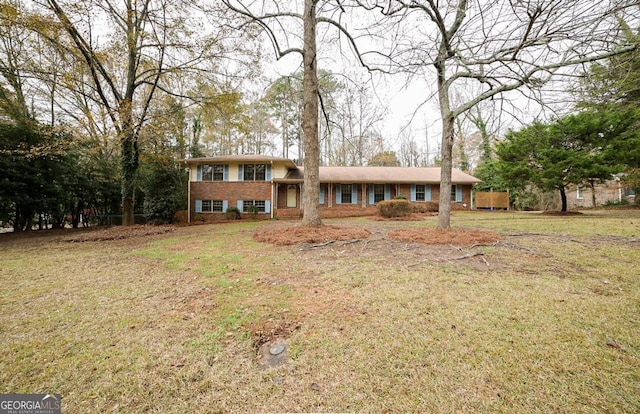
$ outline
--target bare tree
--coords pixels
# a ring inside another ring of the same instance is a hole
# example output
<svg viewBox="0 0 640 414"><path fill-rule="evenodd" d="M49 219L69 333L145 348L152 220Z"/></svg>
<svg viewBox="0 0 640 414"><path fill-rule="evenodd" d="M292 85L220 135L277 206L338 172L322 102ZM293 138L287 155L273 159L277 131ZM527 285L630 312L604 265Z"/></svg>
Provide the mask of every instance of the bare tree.
<svg viewBox="0 0 640 414"><path fill-rule="evenodd" d="M637 44L616 45L617 16L627 13L637 13L637 1L613 0L598 2L575 0L532 0L524 1L502 0L450 0L446 1L424 0L357 1L362 7L381 12L381 27L392 23L396 24L395 43L389 52L376 54L376 58L383 58L388 66L407 72L435 74L442 126L441 154L442 158L438 228L450 228L452 153L454 141L455 119L481 102L503 94L509 91L540 88L556 75L570 73L562 69L602 59L637 48ZM451 93L453 86L480 85L479 93L456 105L452 104Z"/></svg>
<svg viewBox="0 0 640 414"><path fill-rule="evenodd" d="M314 0L305 0L302 13L298 12L299 2L287 2L287 8L279 1L221 0L226 5L244 20L241 26L256 25L261 28L270 40L278 59L293 53L301 55L303 60L303 115L302 119L304 158L304 210L302 224L309 226L317 226L322 224L319 212L319 171L320 157L319 134L319 112L318 57L316 40L318 23L325 24L337 31L339 38L345 39L356 56L363 62L354 39L341 23L341 17L347 13L342 1ZM298 32L301 26L302 33Z"/></svg>

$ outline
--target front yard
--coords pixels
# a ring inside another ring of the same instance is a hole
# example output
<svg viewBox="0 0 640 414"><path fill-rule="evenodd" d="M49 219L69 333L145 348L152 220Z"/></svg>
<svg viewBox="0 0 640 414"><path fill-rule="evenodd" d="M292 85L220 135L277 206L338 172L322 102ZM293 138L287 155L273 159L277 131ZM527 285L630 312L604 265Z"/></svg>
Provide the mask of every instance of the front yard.
<svg viewBox="0 0 640 414"><path fill-rule="evenodd" d="M0 236L0 393L62 393L64 413L99 413L329 412L639 412L640 400L640 211L593 212L581 216L553 217L530 213L454 212L453 227L491 230L500 234L500 241L469 246L429 245L390 238L392 230L435 228L436 216L413 222L380 222L369 218L326 220L332 226L365 228L371 235L356 240L276 246L253 240L254 233L297 224L288 222L247 222L181 227L139 237L70 243L68 235ZM286 364L265 369L261 346L277 339L285 345Z"/></svg>

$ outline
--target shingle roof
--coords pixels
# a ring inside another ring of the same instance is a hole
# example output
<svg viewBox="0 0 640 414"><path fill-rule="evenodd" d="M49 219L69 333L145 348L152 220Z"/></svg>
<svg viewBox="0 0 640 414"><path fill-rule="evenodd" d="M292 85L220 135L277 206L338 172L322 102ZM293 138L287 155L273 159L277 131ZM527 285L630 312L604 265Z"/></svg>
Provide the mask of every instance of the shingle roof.
<svg viewBox="0 0 640 414"><path fill-rule="evenodd" d="M296 168L296 165L290 159L263 155L225 155L221 156L193 158L184 159L183 161L188 164L220 163L228 162L249 163L266 163L277 162L282 163L289 168Z"/></svg>
<svg viewBox="0 0 640 414"><path fill-rule="evenodd" d="M440 168L438 167L363 167L333 167L319 167L319 174L320 182L345 183L377 183L381 184L385 183L416 183L435 184L440 183ZM458 169L452 169L452 184L474 184L482 181ZM274 181L303 181L303 168L300 167L296 170L290 170L284 179Z"/></svg>

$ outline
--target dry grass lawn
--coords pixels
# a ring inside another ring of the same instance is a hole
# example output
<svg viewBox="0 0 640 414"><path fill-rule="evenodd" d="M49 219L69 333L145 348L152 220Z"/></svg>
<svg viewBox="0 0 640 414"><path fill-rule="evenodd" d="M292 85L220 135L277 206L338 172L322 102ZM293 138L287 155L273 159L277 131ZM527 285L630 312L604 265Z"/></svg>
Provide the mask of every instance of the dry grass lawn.
<svg viewBox="0 0 640 414"><path fill-rule="evenodd" d="M123 240L114 233L51 233L26 237L0 235L0 393L62 393L64 413L362 412L379 412L632 413L640 410L640 211L616 211L561 217L527 213L455 212L451 223L465 234L494 235L471 243L426 244L416 237L434 233L436 216L417 221L376 221L365 218L326 220L327 224L359 233L328 243L320 237L284 247L254 240L255 234L296 233L289 222L245 222L133 231ZM288 363L266 370L258 364L258 347L278 337L286 342ZM399 241L393 234L411 235Z"/></svg>

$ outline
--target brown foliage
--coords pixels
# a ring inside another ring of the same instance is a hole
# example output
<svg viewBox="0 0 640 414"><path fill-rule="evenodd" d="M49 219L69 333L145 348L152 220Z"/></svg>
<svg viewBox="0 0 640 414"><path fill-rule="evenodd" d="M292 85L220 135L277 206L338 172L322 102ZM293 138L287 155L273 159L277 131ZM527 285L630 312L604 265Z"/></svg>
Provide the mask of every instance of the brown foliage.
<svg viewBox="0 0 640 414"><path fill-rule="evenodd" d="M378 214L382 216L387 218L396 217L402 217L411 215L413 211L412 207L409 201L402 199L397 199L393 200L380 201L377 205Z"/></svg>
<svg viewBox="0 0 640 414"><path fill-rule="evenodd" d="M161 226L138 225L134 226L116 226L100 230L85 232L71 236L61 238L61 241L66 242L83 242L98 241L119 240L166 233L175 231L175 227L171 226Z"/></svg>

